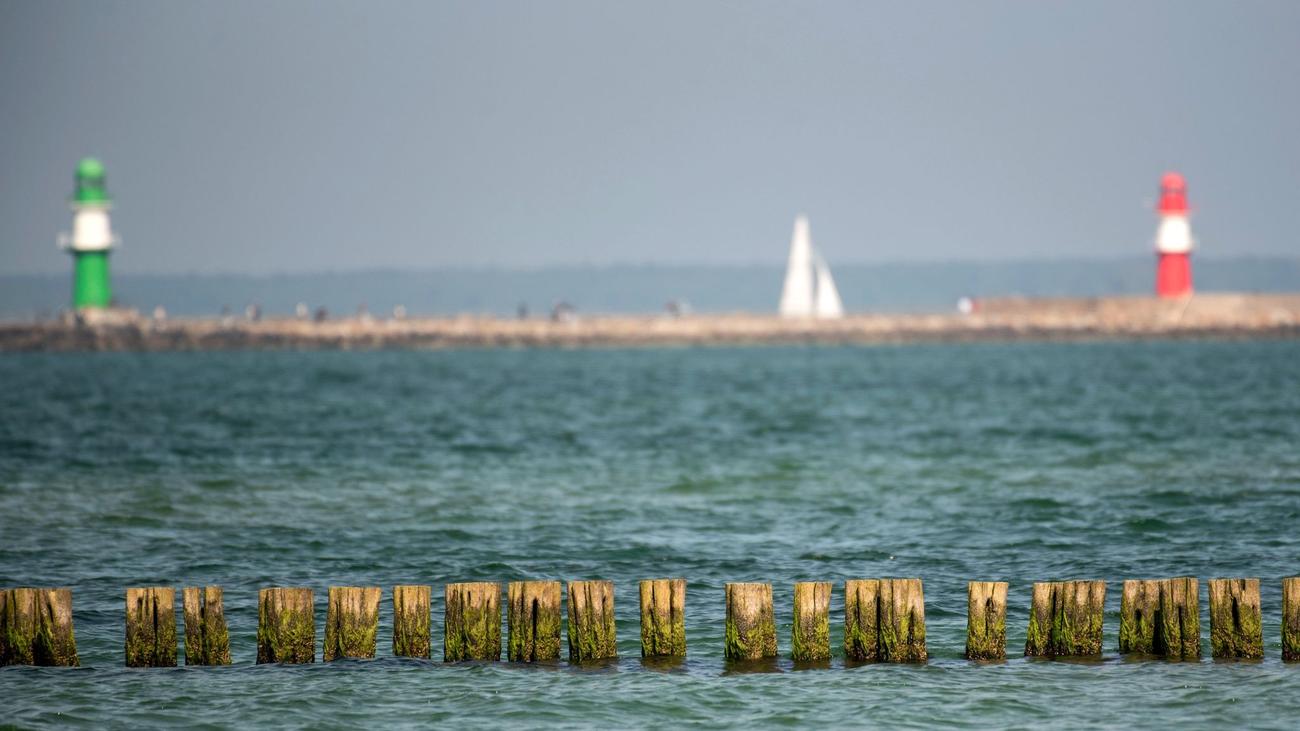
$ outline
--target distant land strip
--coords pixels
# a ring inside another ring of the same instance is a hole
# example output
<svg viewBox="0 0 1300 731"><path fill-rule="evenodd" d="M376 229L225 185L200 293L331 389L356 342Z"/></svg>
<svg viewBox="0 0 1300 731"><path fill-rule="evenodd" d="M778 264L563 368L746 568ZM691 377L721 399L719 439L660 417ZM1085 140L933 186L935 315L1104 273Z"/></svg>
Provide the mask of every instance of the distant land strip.
<svg viewBox="0 0 1300 731"><path fill-rule="evenodd" d="M1066 341L1213 338L1300 338L1300 294L1275 295L1212 293L1176 300L1136 297L1049 299L1002 298L978 301L971 314L852 314L836 320L786 319L767 314L651 315L594 315L556 319L538 317L522 319L477 316L395 319L357 317L320 321L286 318L253 320L232 317L199 319L157 319L126 311L88 312L61 320L0 323L0 352L434 349L500 347L637 347L714 345L861 344L1004 341Z"/></svg>

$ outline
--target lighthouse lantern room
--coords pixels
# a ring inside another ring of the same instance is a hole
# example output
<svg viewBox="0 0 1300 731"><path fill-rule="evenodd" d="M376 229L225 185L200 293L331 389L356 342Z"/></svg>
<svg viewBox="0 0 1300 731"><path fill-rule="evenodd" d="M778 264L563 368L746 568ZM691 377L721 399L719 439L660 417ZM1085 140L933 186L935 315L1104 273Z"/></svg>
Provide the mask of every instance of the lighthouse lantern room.
<svg viewBox="0 0 1300 731"><path fill-rule="evenodd" d="M77 309L101 309L109 307L112 301L108 259L110 250L118 241L111 231L109 212L111 201L106 191L104 166L98 159L86 158L79 162L76 172L76 188L71 203L73 214L72 234L64 233L59 236L59 246L70 252L74 259L73 306Z"/></svg>
<svg viewBox="0 0 1300 731"><path fill-rule="evenodd" d="M1175 172L1168 172L1161 178L1160 197L1157 209L1160 221L1156 237L1157 262L1156 295L1162 298L1176 298L1190 295L1193 289L1190 257L1193 244L1188 217L1186 186L1183 176Z"/></svg>

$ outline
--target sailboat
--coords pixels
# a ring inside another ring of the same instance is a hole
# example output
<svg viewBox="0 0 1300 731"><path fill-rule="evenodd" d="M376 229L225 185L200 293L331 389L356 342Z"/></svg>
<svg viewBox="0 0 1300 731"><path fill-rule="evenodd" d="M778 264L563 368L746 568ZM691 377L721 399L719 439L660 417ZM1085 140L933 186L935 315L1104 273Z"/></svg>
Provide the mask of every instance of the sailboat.
<svg viewBox="0 0 1300 731"><path fill-rule="evenodd" d="M782 317L832 319L841 318L844 313L841 299L825 259L813 248L808 219L801 215L796 218L787 267L779 308Z"/></svg>

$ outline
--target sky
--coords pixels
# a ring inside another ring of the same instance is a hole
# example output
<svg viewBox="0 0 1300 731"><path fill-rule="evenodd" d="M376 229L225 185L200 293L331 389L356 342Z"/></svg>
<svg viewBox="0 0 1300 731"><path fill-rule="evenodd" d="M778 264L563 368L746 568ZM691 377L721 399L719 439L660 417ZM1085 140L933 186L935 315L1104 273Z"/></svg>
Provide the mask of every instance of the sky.
<svg viewBox="0 0 1300 731"><path fill-rule="evenodd" d="M774 264L784 261L795 214L809 214L815 243L831 263L1124 257L1151 251L1157 178L1171 168L1187 175L1200 256L1300 256L1293 228L1300 191L1300 93L1300 3L1294 2L482 2L0 2L0 274L55 273L69 269L54 236L69 228L73 170L80 156L97 155L105 162L121 248L113 254L115 270L138 273L250 273L629 264Z"/></svg>

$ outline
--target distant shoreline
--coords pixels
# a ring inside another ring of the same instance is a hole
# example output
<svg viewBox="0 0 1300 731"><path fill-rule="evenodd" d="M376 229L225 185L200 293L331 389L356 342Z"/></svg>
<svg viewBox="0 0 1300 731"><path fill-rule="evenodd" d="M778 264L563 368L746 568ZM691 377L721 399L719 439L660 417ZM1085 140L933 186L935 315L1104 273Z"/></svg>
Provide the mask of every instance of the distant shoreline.
<svg viewBox="0 0 1300 731"><path fill-rule="evenodd" d="M0 323L0 352L299 350L374 350L379 349L644 347L723 345L880 344L1006 341L1065 341L1218 338L1300 338L1300 295L1198 294L1186 300L1160 300L1150 297L1117 297L1078 299L996 299L981 301L973 314L853 314L838 320L790 320L767 314L586 316L560 322L542 318L512 319L479 316L397 319L345 318L321 322L284 318L251 321L242 319L155 319L128 312L90 313L57 321Z"/></svg>
<svg viewBox="0 0 1300 731"><path fill-rule="evenodd" d="M299 303L340 316L355 314L364 306L371 314L387 316L400 306L413 317L453 317L462 313L511 318L522 308L544 317L559 303L568 303L583 315L630 315L665 312L670 304L699 313L770 312L776 309L785 273L784 262L747 265L661 264L519 268L455 268L249 274L146 274L114 269L113 290L122 305L147 313L162 305L173 318L206 318L256 305L268 316L292 316ZM897 314L948 314L961 297L1091 298L1143 296L1152 290L1154 257L1145 253L1123 258L864 263L830 261L846 311ZM1218 257L1198 256L1195 274L1199 291L1265 294L1300 294L1300 257ZM40 275L0 274L0 321L27 318L54 319L69 303L72 282L67 271Z"/></svg>

